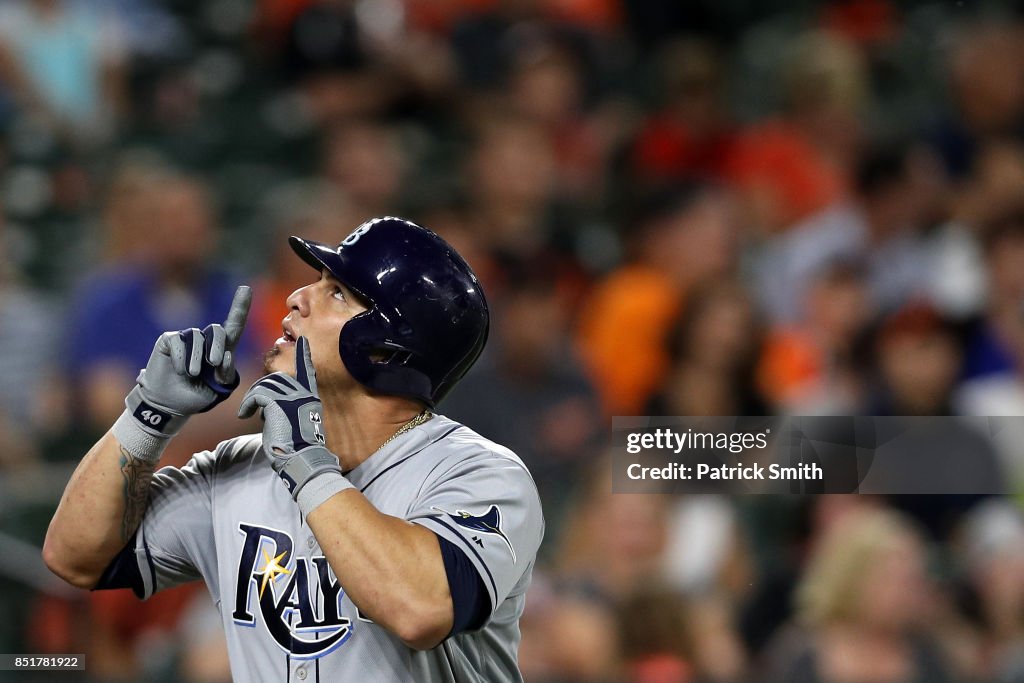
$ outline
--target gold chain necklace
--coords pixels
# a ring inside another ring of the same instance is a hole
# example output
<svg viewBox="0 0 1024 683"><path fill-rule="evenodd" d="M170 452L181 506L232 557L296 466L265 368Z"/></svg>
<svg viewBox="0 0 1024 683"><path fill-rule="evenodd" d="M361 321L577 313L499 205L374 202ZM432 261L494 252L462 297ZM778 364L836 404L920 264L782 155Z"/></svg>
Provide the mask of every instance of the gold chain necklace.
<svg viewBox="0 0 1024 683"><path fill-rule="evenodd" d="M430 411L425 409L420 413L404 424L390 437L382 444L379 450L402 434L432 419L435 415Z"/></svg>

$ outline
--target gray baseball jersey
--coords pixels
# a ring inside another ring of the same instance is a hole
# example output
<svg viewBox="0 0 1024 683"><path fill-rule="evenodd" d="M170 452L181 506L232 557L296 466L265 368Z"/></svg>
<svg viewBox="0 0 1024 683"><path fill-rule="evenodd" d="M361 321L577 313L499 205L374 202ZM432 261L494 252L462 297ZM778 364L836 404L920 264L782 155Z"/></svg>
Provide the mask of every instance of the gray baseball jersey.
<svg viewBox="0 0 1024 683"><path fill-rule="evenodd" d="M440 415L396 438L346 476L381 512L418 523L458 546L471 561L487 589L493 611L482 629L457 634L430 651L414 651L392 634L361 615L338 580L288 492L260 450L260 435L243 436L220 444L214 451L196 454L184 468L162 468L154 477L151 502L136 537L135 554L147 598L158 590L200 578L205 581L221 613L226 633L233 677L236 682L331 681L505 682L521 680L516 658L520 637L518 625L544 525L538 494L528 470L513 452Z"/></svg>

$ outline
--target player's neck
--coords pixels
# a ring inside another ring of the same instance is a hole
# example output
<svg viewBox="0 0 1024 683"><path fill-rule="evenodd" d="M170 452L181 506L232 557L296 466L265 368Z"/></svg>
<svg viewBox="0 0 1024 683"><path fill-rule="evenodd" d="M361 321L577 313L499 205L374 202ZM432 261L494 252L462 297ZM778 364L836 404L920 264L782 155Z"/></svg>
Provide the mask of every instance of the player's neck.
<svg viewBox="0 0 1024 683"><path fill-rule="evenodd" d="M341 397L322 396L327 447L339 458L344 473L353 469L371 456L401 428L423 411L423 406L414 401L398 397L376 396L361 393L355 396Z"/></svg>

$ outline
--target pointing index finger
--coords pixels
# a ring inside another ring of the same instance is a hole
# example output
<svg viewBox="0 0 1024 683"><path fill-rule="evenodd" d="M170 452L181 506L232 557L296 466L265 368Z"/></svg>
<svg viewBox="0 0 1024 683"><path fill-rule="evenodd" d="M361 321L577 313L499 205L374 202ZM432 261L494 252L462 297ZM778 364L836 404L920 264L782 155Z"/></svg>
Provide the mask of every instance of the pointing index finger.
<svg viewBox="0 0 1024 683"><path fill-rule="evenodd" d="M223 324L226 336L227 347L232 350L237 343L244 329L252 300L252 291L250 287L242 285L237 288L227 316Z"/></svg>

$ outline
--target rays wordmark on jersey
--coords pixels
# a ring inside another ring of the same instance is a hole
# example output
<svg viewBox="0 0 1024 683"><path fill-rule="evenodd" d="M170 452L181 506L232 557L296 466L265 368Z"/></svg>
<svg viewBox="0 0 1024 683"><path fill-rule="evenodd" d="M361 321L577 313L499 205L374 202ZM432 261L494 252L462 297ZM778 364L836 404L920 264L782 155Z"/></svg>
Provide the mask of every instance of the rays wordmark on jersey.
<svg viewBox="0 0 1024 683"><path fill-rule="evenodd" d="M332 651L347 641L351 634L351 620L340 614L340 602L344 593L324 556L293 557L294 544L291 537L283 531L252 524L241 523L238 528L244 538L239 560L233 620L239 626L256 627L257 616L276 643L295 658L302 659L318 658ZM258 607L252 607L254 598Z"/></svg>

